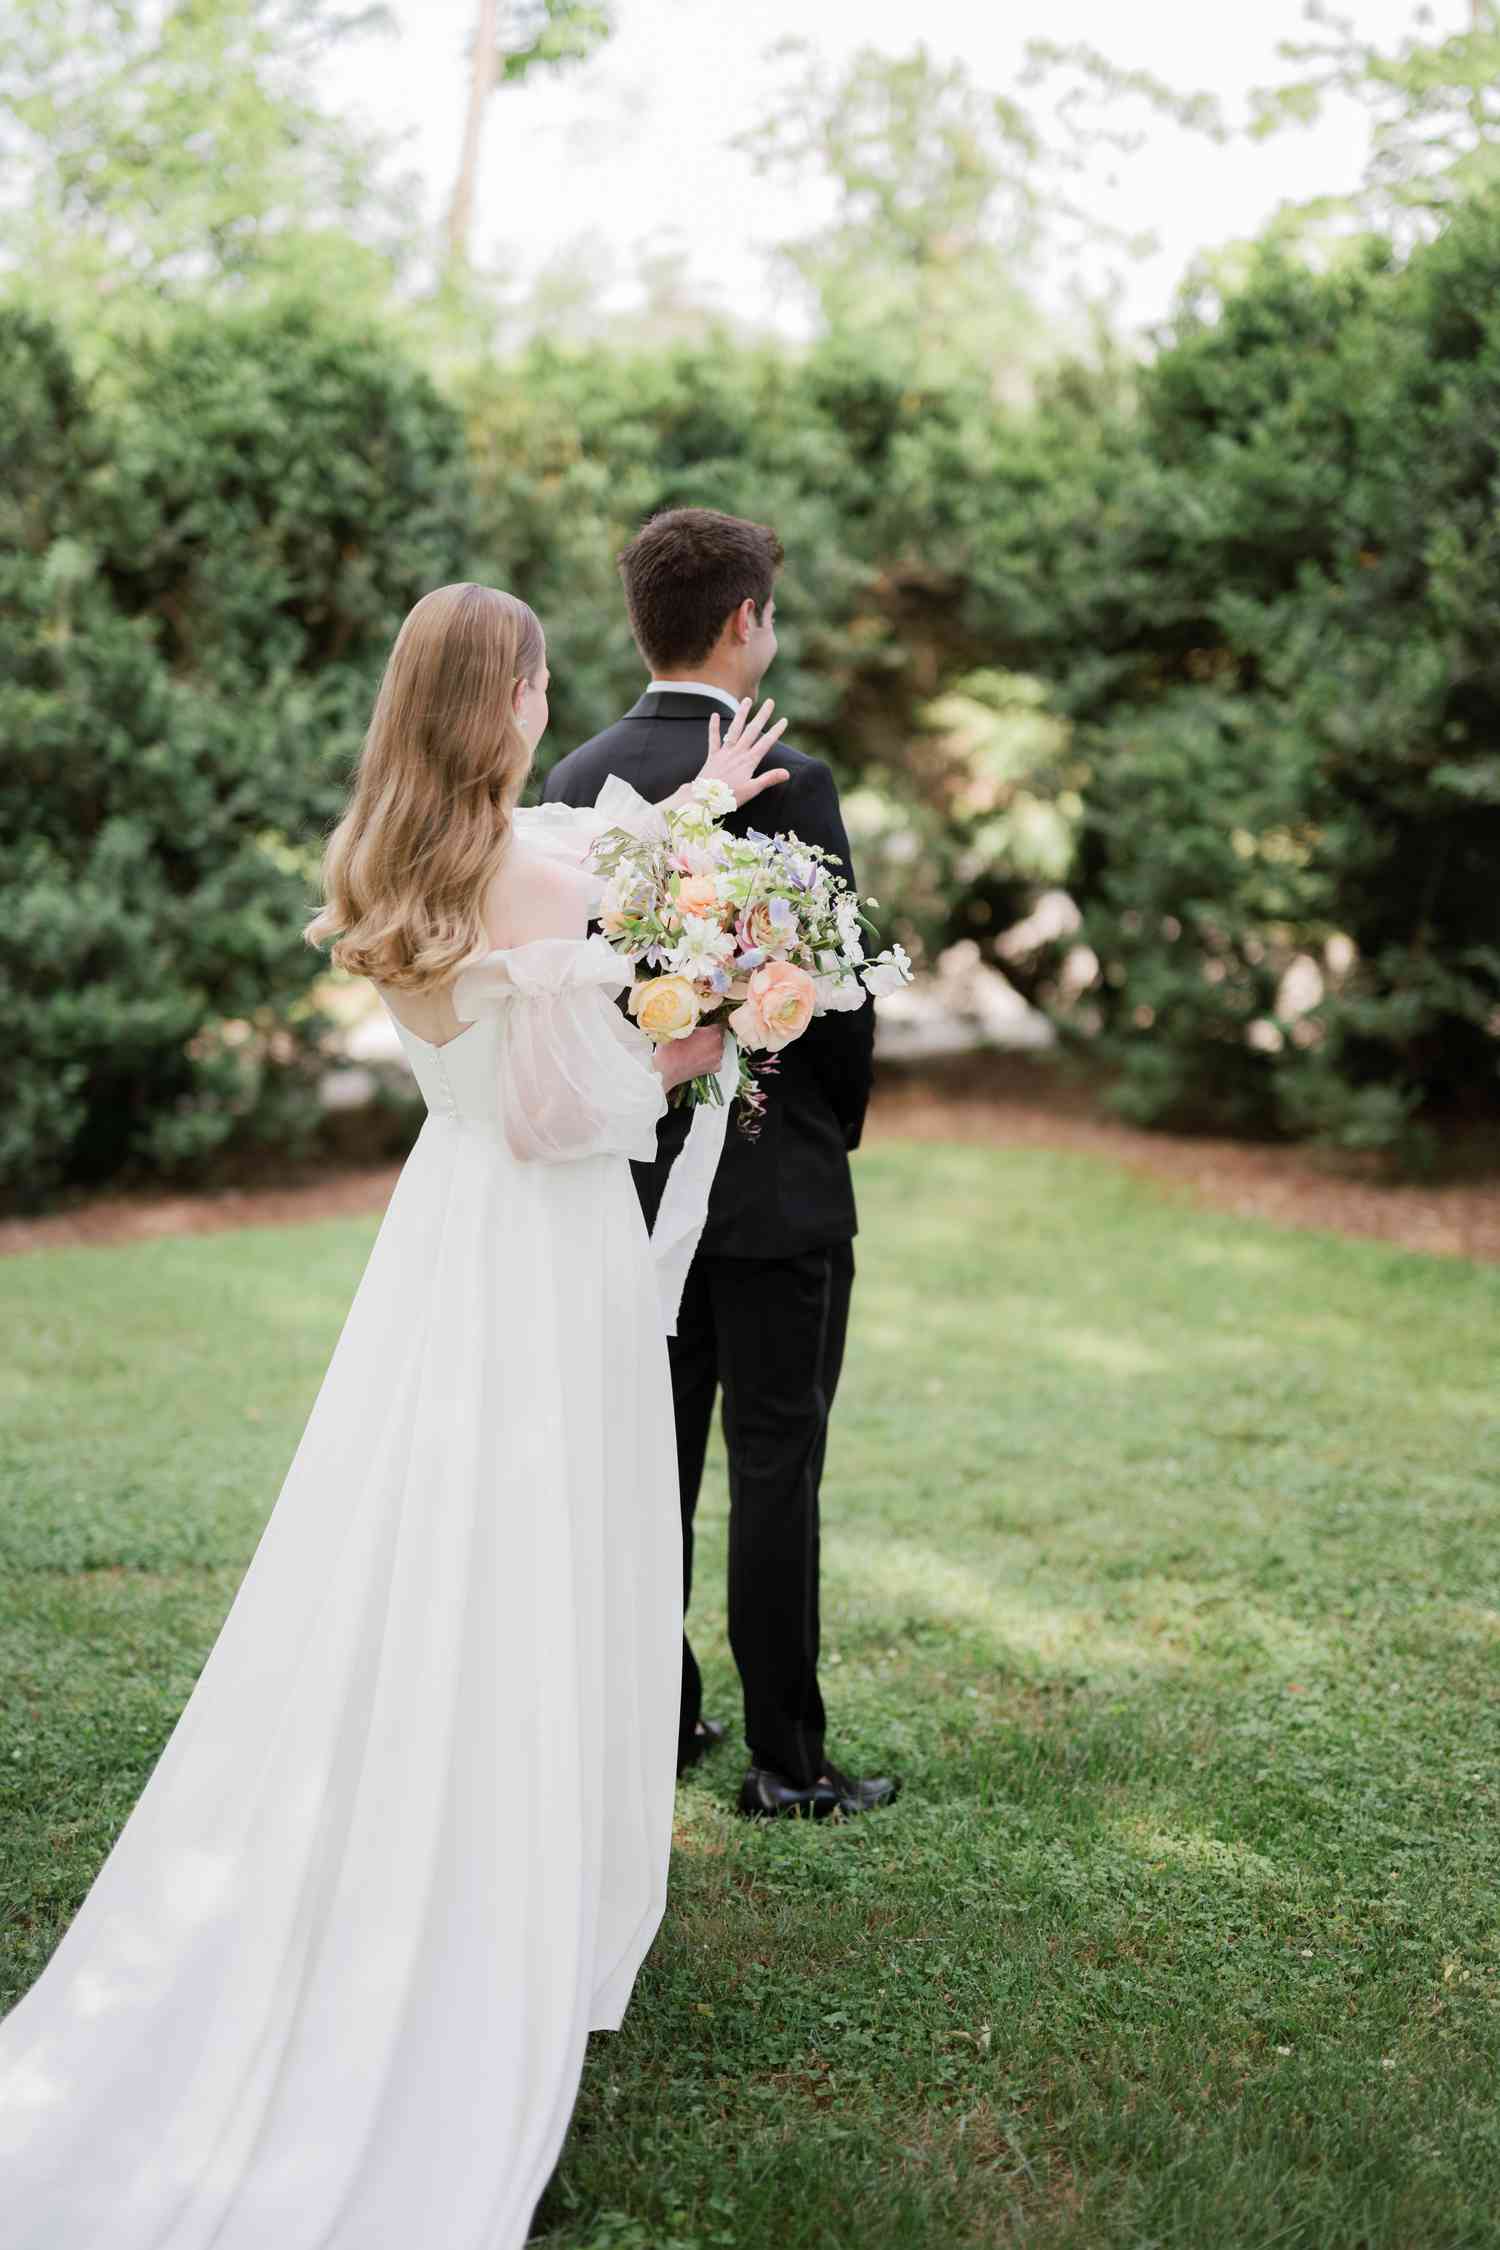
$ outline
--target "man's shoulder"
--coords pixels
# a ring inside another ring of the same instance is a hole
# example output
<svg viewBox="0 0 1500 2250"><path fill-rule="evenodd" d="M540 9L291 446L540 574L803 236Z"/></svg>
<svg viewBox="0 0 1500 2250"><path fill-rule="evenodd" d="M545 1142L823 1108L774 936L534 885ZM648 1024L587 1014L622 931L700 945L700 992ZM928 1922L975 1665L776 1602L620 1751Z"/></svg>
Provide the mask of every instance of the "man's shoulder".
<svg viewBox="0 0 1500 2250"><path fill-rule="evenodd" d="M545 778L544 789L547 795L557 798L576 788L585 788L590 803L610 771L612 761L631 739L631 731L622 719L587 739L554 763Z"/></svg>
<svg viewBox="0 0 1500 2250"><path fill-rule="evenodd" d="M563 762L590 763L637 737L642 722L622 716L577 746Z"/></svg>
<svg viewBox="0 0 1500 2250"><path fill-rule="evenodd" d="M794 783L819 778L831 778L830 769L822 759L793 747L782 741L774 746L771 755L774 762L787 768L790 781Z"/></svg>
<svg viewBox="0 0 1500 2250"><path fill-rule="evenodd" d="M837 791L830 768L822 759L789 746L783 741L774 745L766 763L785 766L789 779L766 794L765 803L768 810L777 800L805 804L810 808L829 797L837 799Z"/></svg>
<svg viewBox="0 0 1500 2250"><path fill-rule="evenodd" d="M550 768L544 783L544 794L551 799L592 803L604 781L623 768L628 778L645 780L663 792L692 776L706 755L707 743L684 739L689 731L676 725L658 725L647 719L620 718L567 753ZM835 794L831 771L824 761L783 742L775 744L769 759L787 769L788 779L767 797L767 807L785 792L788 801L812 800L825 791Z"/></svg>

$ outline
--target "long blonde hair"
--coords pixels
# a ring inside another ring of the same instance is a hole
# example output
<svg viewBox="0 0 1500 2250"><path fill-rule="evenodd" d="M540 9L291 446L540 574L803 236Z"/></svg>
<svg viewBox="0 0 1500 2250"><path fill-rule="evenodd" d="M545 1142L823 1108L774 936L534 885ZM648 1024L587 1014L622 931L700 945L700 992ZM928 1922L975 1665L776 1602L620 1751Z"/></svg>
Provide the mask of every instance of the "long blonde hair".
<svg viewBox="0 0 1500 2250"><path fill-rule="evenodd" d="M416 992L442 983L484 946L483 902L508 843L511 813L530 768L532 749L515 718L516 683L538 678L546 658L543 631L533 611L514 594L463 582L429 592L409 612L388 659L344 816L327 843L323 864L324 904L303 933L316 946L335 938L331 955L339 966L396 988Z"/></svg>

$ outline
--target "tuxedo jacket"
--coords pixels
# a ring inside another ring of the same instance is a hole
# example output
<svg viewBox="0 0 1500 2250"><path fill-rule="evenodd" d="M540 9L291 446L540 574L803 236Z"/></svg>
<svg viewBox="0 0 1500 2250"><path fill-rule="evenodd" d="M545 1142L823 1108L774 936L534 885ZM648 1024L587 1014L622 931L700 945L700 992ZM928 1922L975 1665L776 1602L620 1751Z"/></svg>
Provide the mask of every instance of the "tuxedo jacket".
<svg viewBox="0 0 1500 2250"><path fill-rule="evenodd" d="M775 1074L766 1080L768 1107L759 1136L748 1139L731 1114L723 1157L713 1186L699 1255L754 1259L786 1259L854 1236L857 1223L848 1154L859 1142L872 1082L873 1006L816 1018L802 1037L781 1052ZM715 712L728 723L727 707L701 693L656 691L645 694L623 718L563 758L546 776L542 801L591 806L608 778L618 774L649 801L659 802L698 773L708 752L708 720ZM849 845L828 767L782 743L775 744L767 762L788 768L789 780L763 792L724 823L733 832L793 833L833 854L837 871L853 882ZM647 1224L652 1225L672 1162L686 1137L692 1111L674 1106L659 1125L656 1164L632 1166Z"/></svg>

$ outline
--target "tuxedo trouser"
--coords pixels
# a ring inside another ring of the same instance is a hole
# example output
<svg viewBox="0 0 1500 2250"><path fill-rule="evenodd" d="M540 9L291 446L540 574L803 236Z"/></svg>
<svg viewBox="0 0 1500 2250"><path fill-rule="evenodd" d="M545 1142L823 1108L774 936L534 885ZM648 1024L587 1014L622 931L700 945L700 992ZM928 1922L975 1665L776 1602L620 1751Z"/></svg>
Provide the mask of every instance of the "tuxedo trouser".
<svg viewBox="0 0 1500 2250"><path fill-rule="evenodd" d="M779 1260L698 1257L691 1267L670 1346L682 1515L685 1605L691 1590L694 1518L716 1392L721 1391L730 1498L728 1590L729 1638L743 1686L746 1737L752 1761L807 1787L823 1769L825 1713L817 1678L819 1639L819 1493L830 1412L842 1365L854 1268L853 1243L846 1242ZM684 1637L679 1763L690 1754L702 1703L699 1667Z"/></svg>

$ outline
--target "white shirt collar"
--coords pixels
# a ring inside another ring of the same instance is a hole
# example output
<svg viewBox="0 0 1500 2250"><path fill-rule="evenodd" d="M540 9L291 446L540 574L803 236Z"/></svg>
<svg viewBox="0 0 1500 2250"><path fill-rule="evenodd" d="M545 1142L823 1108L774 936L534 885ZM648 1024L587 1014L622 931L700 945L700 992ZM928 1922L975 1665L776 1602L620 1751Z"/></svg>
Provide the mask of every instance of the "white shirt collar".
<svg viewBox="0 0 1500 2250"><path fill-rule="evenodd" d="M715 698L722 703L732 712L738 711L737 700L720 687L710 683L682 679L663 680L653 679L648 682L646 693L685 693L705 695Z"/></svg>

